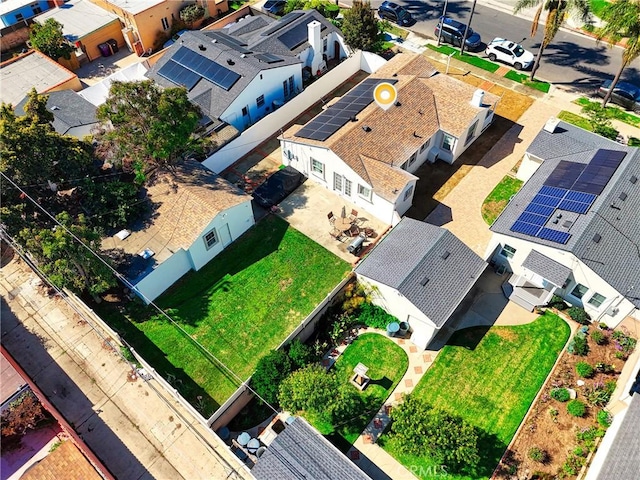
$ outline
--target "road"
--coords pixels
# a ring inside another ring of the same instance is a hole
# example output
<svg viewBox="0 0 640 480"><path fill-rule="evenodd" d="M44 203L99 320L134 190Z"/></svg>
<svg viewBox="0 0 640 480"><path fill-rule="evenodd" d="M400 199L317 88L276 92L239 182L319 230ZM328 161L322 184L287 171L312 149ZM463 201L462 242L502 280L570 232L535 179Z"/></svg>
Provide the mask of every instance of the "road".
<svg viewBox="0 0 640 480"><path fill-rule="evenodd" d="M552 43L545 51L537 77L572 90L592 89L604 79L612 78L621 65L621 48L611 48L605 43L597 44L595 40L586 36L562 29L555 37ZM472 21L472 28L481 35L484 43L496 37L501 37L521 42L524 47L536 54L542 37L542 25L535 38L529 40L533 11L530 10L517 17L511 14L515 0L479 0ZM444 6L444 0L394 0L409 10L417 22L409 28L416 33L433 39L435 26ZM452 0L448 4L447 15L465 23L470 16L472 1ZM640 84L640 59L635 60L623 75L623 79L636 84ZM371 0L371 6L376 9L383 0ZM340 0L346 4L351 4L351 0Z"/></svg>

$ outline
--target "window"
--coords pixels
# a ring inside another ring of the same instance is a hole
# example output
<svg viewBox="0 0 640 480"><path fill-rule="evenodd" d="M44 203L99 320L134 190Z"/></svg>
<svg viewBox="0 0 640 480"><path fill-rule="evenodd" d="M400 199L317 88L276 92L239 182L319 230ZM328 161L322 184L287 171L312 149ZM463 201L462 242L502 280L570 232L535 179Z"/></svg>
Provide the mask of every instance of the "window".
<svg viewBox="0 0 640 480"><path fill-rule="evenodd" d="M217 236L214 228L203 237L207 249L209 249L217 243L218 243Z"/></svg>
<svg viewBox="0 0 640 480"><path fill-rule="evenodd" d="M575 286L571 292L572 296L578 299L582 299L585 294L587 293L588 289L589 288L579 283L575 285Z"/></svg>
<svg viewBox="0 0 640 480"><path fill-rule="evenodd" d="M500 253L500 255L506 258L513 258L516 252L516 249L506 244L505 244L502 249Z"/></svg>
<svg viewBox="0 0 640 480"><path fill-rule="evenodd" d="M248 109L246 106L242 108L242 115L244 116L248 116Z"/></svg>
<svg viewBox="0 0 640 480"><path fill-rule="evenodd" d="M169 23L167 17L163 17L161 21L162 22L162 26L163 30L167 30L170 28Z"/></svg>
<svg viewBox="0 0 640 480"><path fill-rule="evenodd" d="M360 184L358 184L358 194L364 198L368 200L372 199L371 198L371 189Z"/></svg>
<svg viewBox="0 0 640 480"><path fill-rule="evenodd" d="M322 176L324 176L324 164L315 159L311 158L311 168L312 172L320 174Z"/></svg>
<svg viewBox="0 0 640 480"><path fill-rule="evenodd" d="M401 166L400 168L403 170L406 170L408 165L408 161L406 162L404 162Z"/></svg>
<svg viewBox="0 0 640 480"><path fill-rule="evenodd" d="M412 166L411 165L416 162L415 161L417 157L417 153L414 153L410 158L408 162L408 166Z"/></svg>
<svg viewBox="0 0 640 480"><path fill-rule="evenodd" d="M597 308L601 306L607 298L598 293L594 293L592 297L589 299L588 303L593 306Z"/></svg>
<svg viewBox="0 0 640 480"><path fill-rule="evenodd" d="M414 190L414 186L413 185L405 192L403 201L405 201L409 199L412 195Z"/></svg>
<svg viewBox="0 0 640 480"><path fill-rule="evenodd" d="M283 81L283 93L285 98L288 98L289 96L289 92L288 83L287 81Z"/></svg>
<svg viewBox="0 0 640 480"><path fill-rule="evenodd" d="M15 16L16 22L20 22L24 20L24 16L20 13L16 13Z"/></svg>
<svg viewBox="0 0 640 480"><path fill-rule="evenodd" d="M465 143L465 145L467 145L475 138L475 134L478 122L478 120L476 120L469 129L467 133L467 137Z"/></svg>
<svg viewBox="0 0 640 480"><path fill-rule="evenodd" d="M328 43L328 39L325 37L323 40L323 52L327 52Z"/></svg>
<svg viewBox="0 0 640 480"><path fill-rule="evenodd" d="M39 4L38 3L34 3L30 5L34 15L37 15L43 12Z"/></svg>
<svg viewBox="0 0 640 480"><path fill-rule="evenodd" d="M430 140L428 141L424 144L422 145L420 149L420 153L421 153L429 146L430 142Z"/></svg>
<svg viewBox="0 0 640 480"><path fill-rule="evenodd" d="M442 149L448 151L452 151L454 146L455 141L455 137L445 133L443 138L442 145Z"/></svg>
<svg viewBox="0 0 640 480"><path fill-rule="evenodd" d="M265 100L264 95L260 95L256 100L257 107L261 107L265 104Z"/></svg>
<svg viewBox="0 0 640 480"><path fill-rule="evenodd" d="M293 159L293 155L292 151L288 150L286 150L286 156L289 161L291 161Z"/></svg>
<svg viewBox="0 0 640 480"><path fill-rule="evenodd" d="M340 175L334 172L334 190L342 192L343 188L343 177Z"/></svg>
<svg viewBox="0 0 640 480"><path fill-rule="evenodd" d="M288 80L290 94L293 94L295 90L295 85L294 76L290 76Z"/></svg>
<svg viewBox="0 0 640 480"><path fill-rule="evenodd" d="M345 187L344 191L345 195L350 196L352 195L352 182L349 180L345 178Z"/></svg>

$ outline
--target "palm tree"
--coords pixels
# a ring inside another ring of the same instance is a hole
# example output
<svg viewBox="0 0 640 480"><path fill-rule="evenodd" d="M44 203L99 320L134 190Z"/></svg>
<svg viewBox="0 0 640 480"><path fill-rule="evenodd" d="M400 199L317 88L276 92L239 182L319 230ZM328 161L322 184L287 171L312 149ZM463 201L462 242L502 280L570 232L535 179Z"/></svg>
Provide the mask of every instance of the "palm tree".
<svg viewBox="0 0 640 480"><path fill-rule="evenodd" d="M575 13L584 23L588 20L590 12L590 5L589 0L518 0L514 8L514 15L526 8L539 6L532 23L531 34L532 39L536 35L541 14L543 10L547 12L544 29L544 35L531 72L530 79L533 80L535 73L539 67L542 55L545 49L552 41L565 19L569 12Z"/></svg>
<svg viewBox="0 0 640 480"><path fill-rule="evenodd" d="M612 46L626 38L626 44L622 54L622 63L603 101L602 105L604 108L610 99L611 93L618 82L625 68L635 59L640 55L640 0L618 0L613 3L606 6L602 13L602 19L607 23L597 31L597 36L598 40L605 39Z"/></svg>

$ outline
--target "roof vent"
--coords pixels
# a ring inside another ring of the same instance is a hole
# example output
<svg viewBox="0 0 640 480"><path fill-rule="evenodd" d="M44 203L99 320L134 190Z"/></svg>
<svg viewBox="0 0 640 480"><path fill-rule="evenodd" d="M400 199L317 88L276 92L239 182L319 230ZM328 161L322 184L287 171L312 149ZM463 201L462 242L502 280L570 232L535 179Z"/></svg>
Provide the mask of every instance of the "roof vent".
<svg viewBox="0 0 640 480"><path fill-rule="evenodd" d="M397 73L393 73L392 75L393 77L397 77L399 75Z"/></svg>
<svg viewBox="0 0 640 480"><path fill-rule="evenodd" d="M417 133L418 132L414 130L413 135L416 138L422 138L422 136L421 136Z"/></svg>
<svg viewBox="0 0 640 480"><path fill-rule="evenodd" d="M573 222L569 220L565 221L562 225L563 227L568 229L569 228L572 226Z"/></svg>
<svg viewBox="0 0 640 480"><path fill-rule="evenodd" d="M397 101L396 100L395 105L396 107L400 107L402 105L401 102Z"/></svg>
<svg viewBox="0 0 640 480"><path fill-rule="evenodd" d="M619 196L619 199L623 201L625 201L627 198L627 194L625 192L621 192Z"/></svg>
<svg viewBox="0 0 640 480"><path fill-rule="evenodd" d="M372 128L366 125L365 125L361 128L366 132L371 132Z"/></svg>
<svg viewBox="0 0 640 480"><path fill-rule="evenodd" d="M592 239L595 244L599 243L601 239L601 235L597 233L593 236L593 238Z"/></svg>
<svg viewBox="0 0 640 480"><path fill-rule="evenodd" d="M350 117L350 121L352 122L356 122L357 121L357 117L354 115Z"/></svg>
<svg viewBox="0 0 640 480"><path fill-rule="evenodd" d="M557 224L559 223L559 219L557 218L552 221L553 224Z"/></svg>
<svg viewBox="0 0 640 480"><path fill-rule="evenodd" d="M204 51L206 50L206 48L203 44L199 44L198 46L199 50Z"/></svg>
<svg viewBox="0 0 640 480"><path fill-rule="evenodd" d="M558 118L554 117L550 117L545 124L544 129L546 131L549 133L555 133L557 127L560 121Z"/></svg>
<svg viewBox="0 0 640 480"><path fill-rule="evenodd" d="M450 252L449 251L445 251L442 255L441 257L444 261L445 260L450 256Z"/></svg>
<svg viewBox="0 0 640 480"><path fill-rule="evenodd" d="M246 54L243 53L239 56L241 56L241 58L246 58Z"/></svg>
<svg viewBox="0 0 640 480"><path fill-rule="evenodd" d="M60 110L60 107L54 105L54 106L51 107L51 110L54 111Z"/></svg>
<svg viewBox="0 0 640 480"><path fill-rule="evenodd" d="M228 66L229 65L235 65L235 62L231 59L227 59Z"/></svg>
<svg viewBox="0 0 640 480"><path fill-rule="evenodd" d="M471 105L475 107L482 107L485 93L482 89L477 89L474 93L472 98L471 101Z"/></svg>
<svg viewBox="0 0 640 480"><path fill-rule="evenodd" d="M635 176L631 176L630 178L630 182L633 184L634 184L637 182L638 178Z"/></svg>
<svg viewBox="0 0 640 480"><path fill-rule="evenodd" d="M428 277L424 277L420 282L421 287L422 286L427 286L425 285L429 282L429 278Z"/></svg>
<svg viewBox="0 0 640 480"><path fill-rule="evenodd" d="M556 216L556 218L560 219L561 217L562 219L562 214L560 213L559 212Z"/></svg>
<svg viewBox="0 0 640 480"><path fill-rule="evenodd" d="M215 39L211 39L213 40L210 42L215 43L217 42L217 39L213 38Z"/></svg>

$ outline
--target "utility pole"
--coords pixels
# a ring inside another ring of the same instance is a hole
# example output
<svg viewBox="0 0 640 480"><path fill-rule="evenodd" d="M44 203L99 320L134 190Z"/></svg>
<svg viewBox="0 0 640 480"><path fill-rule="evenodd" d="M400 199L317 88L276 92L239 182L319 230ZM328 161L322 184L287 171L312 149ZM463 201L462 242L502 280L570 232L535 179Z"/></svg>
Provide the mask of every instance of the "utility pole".
<svg viewBox="0 0 640 480"><path fill-rule="evenodd" d="M445 0L445 2L442 16L439 23L438 37L437 40L437 46L440 46L441 42L442 26L443 26L444 18L446 17L446 13L448 5L448 0Z"/></svg>
<svg viewBox="0 0 640 480"><path fill-rule="evenodd" d="M468 31L470 27L475 10L477 0L474 0L473 3L471 13L467 24L465 30L464 35L461 42L460 53L461 57L464 52L465 47L465 43L467 38Z"/></svg>

